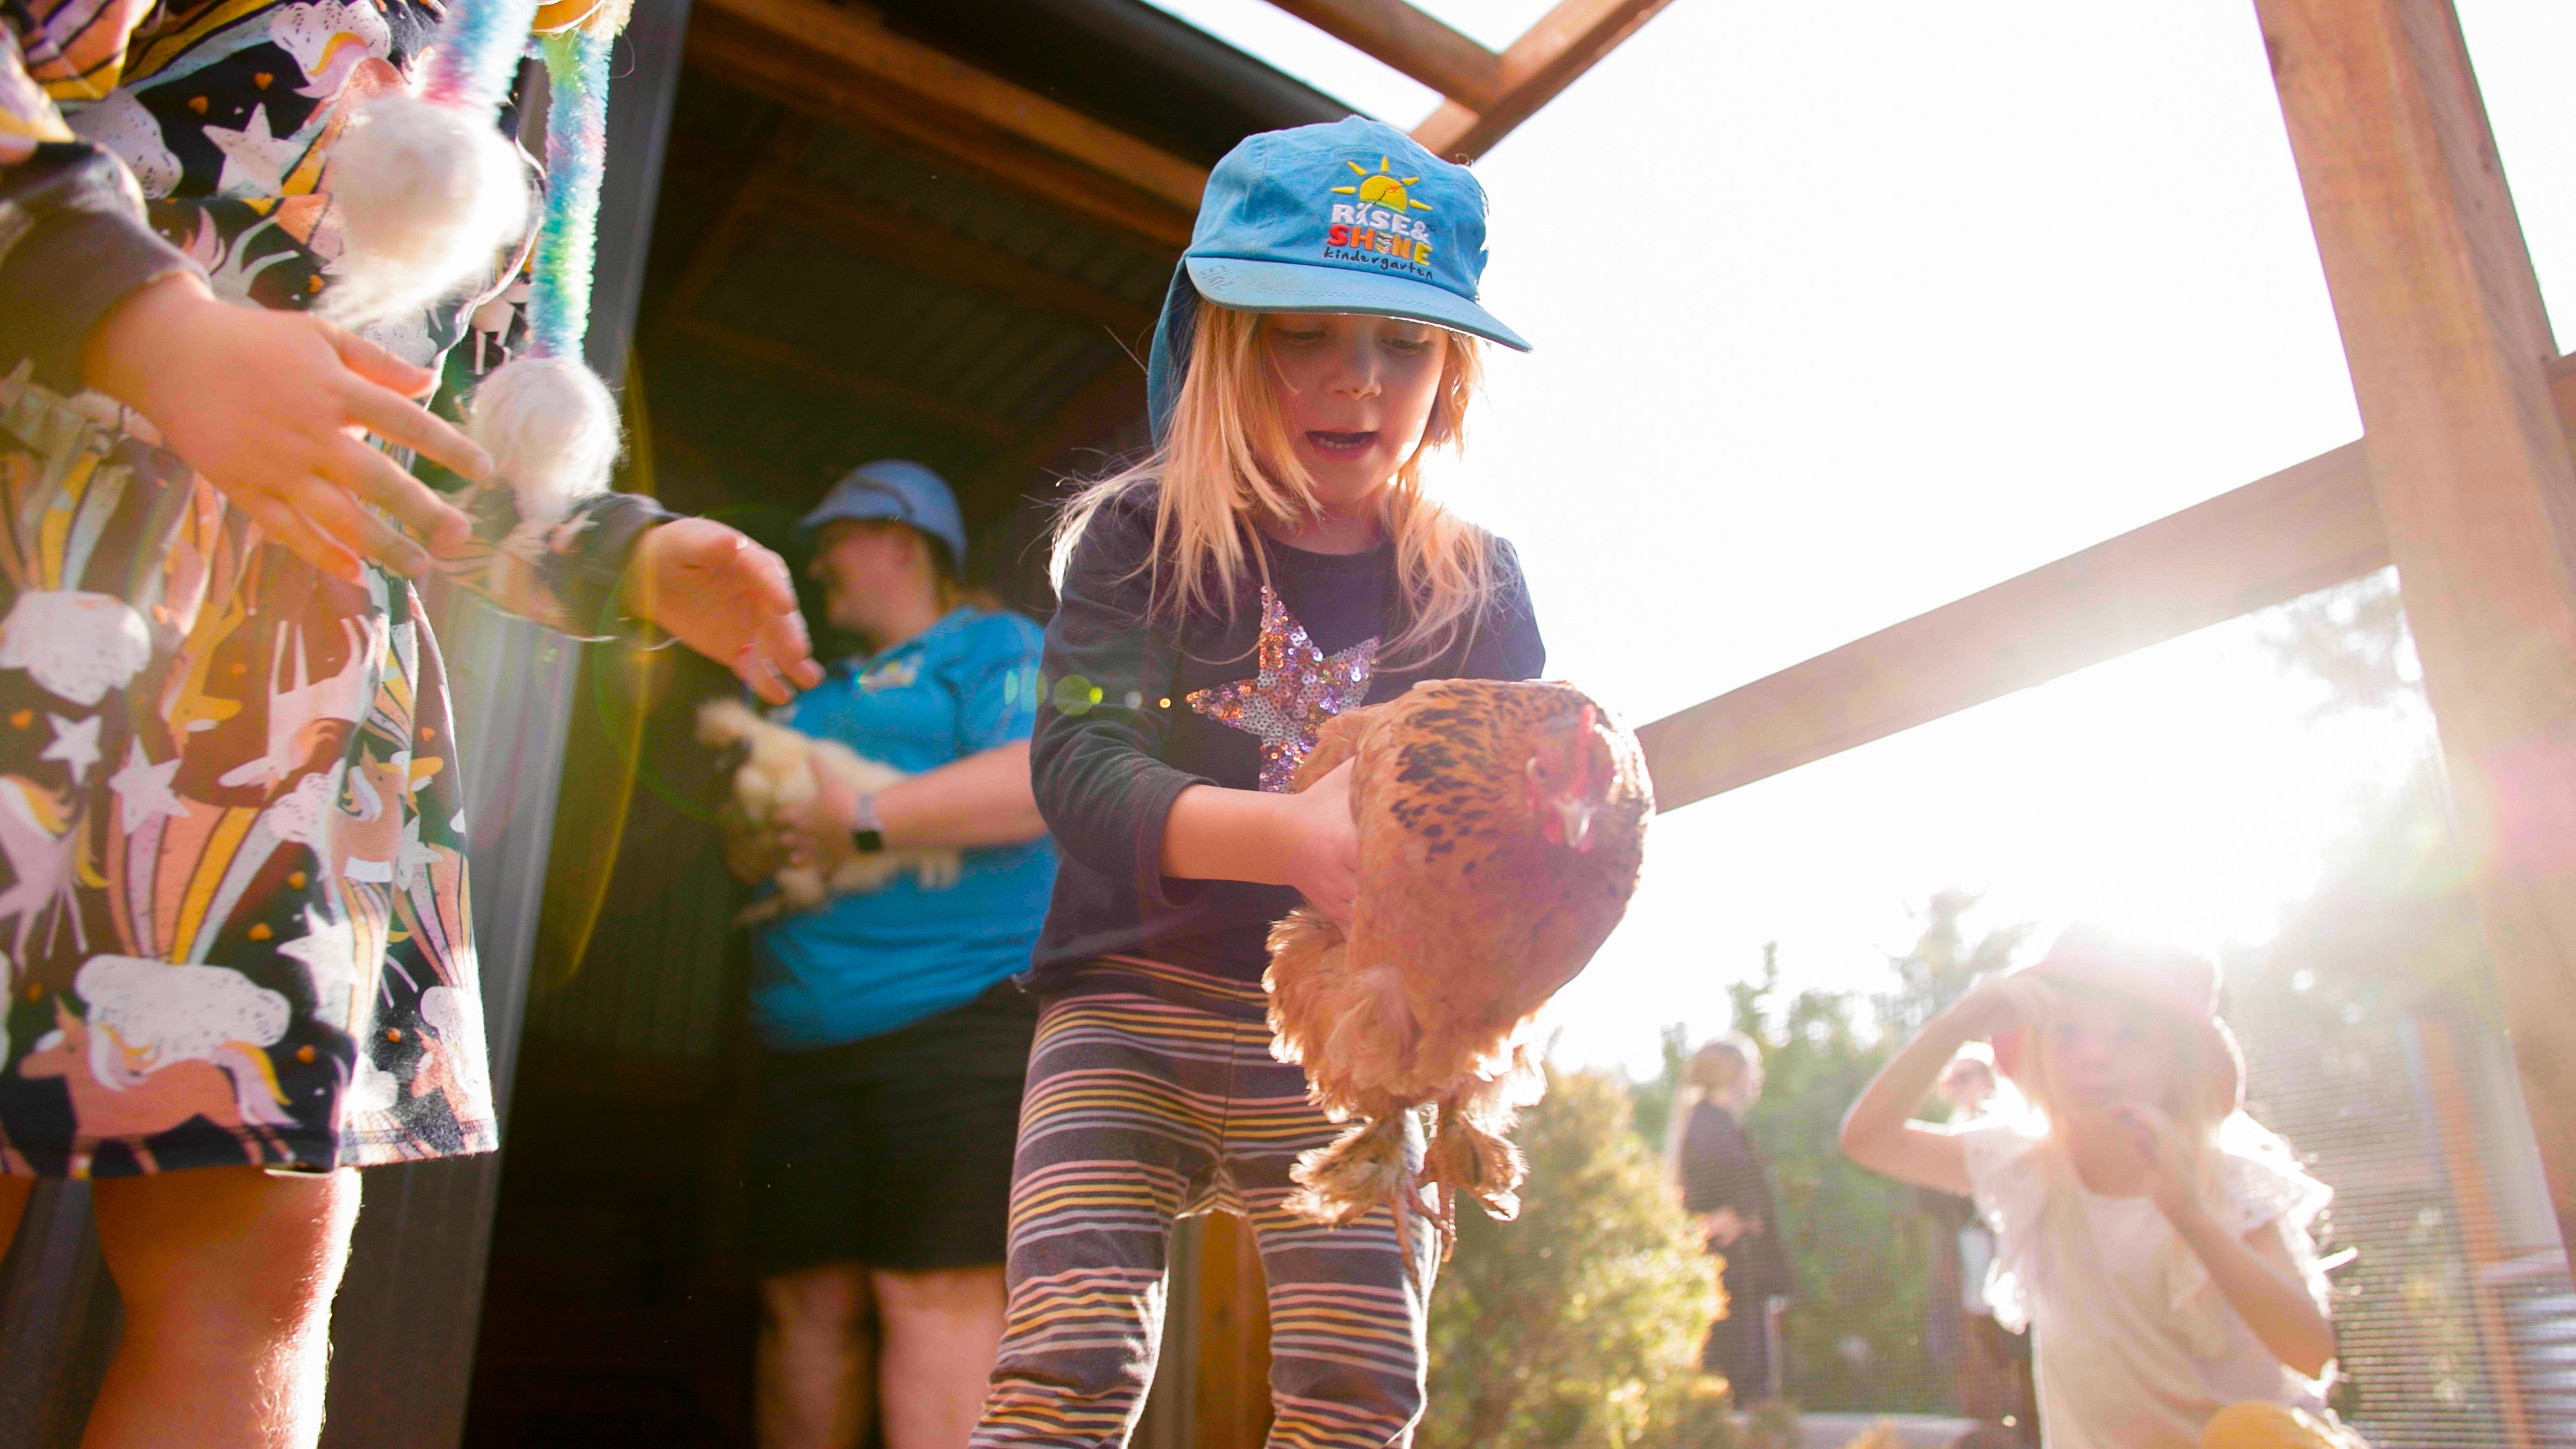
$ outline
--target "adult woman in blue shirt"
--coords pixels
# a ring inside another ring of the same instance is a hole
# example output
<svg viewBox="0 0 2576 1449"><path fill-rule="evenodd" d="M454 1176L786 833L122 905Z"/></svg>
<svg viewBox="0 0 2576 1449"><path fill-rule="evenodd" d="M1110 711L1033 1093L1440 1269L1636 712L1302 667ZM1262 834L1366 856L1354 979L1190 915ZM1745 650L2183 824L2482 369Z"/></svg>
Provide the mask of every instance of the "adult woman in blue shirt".
<svg viewBox="0 0 2576 1449"><path fill-rule="evenodd" d="M737 839L736 870L757 879L784 853L826 868L849 850L964 847L962 878L946 889L926 889L911 877L780 920L756 936L752 1012L766 1051L750 1160L754 1265L760 1280L759 1408L763 1449L834 1449L861 1441L873 1409L888 1449L941 1449L966 1443L1003 1326L1005 1233L1011 1161L1035 1007L1008 978L1026 969L1051 891L1056 861L1031 795L1028 753L1042 635L1028 619L967 601L955 580L966 540L953 497L935 472L892 459L856 469L804 521L831 624L866 641L867 652L841 661L782 716L792 726L913 774L872 797L828 788L775 839Z"/></svg>

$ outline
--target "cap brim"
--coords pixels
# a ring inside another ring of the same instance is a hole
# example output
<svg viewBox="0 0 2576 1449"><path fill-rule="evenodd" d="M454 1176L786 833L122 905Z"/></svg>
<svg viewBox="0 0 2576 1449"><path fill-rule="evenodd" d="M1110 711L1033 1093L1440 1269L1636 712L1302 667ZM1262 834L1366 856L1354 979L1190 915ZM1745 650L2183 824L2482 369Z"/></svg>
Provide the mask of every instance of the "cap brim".
<svg viewBox="0 0 2576 1449"><path fill-rule="evenodd" d="M1438 286L1412 278L1302 263L1191 256L1184 260L1191 283L1206 302L1241 311L1308 314L1351 313L1414 320L1477 336L1521 352L1531 351L1531 344L1474 302Z"/></svg>
<svg viewBox="0 0 2576 1449"><path fill-rule="evenodd" d="M811 534L832 521L850 520L857 521L891 520L908 522L897 503L888 498L870 497L865 499L828 501L798 520L794 528L801 534Z"/></svg>

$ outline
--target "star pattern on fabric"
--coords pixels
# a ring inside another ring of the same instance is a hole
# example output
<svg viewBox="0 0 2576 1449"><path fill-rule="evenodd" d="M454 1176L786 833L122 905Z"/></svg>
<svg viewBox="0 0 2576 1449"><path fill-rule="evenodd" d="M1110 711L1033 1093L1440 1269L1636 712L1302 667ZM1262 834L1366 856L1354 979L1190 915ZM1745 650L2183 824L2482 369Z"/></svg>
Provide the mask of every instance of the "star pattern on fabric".
<svg viewBox="0 0 2576 1449"><path fill-rule="evenodd" d="M70 769L74 783L82 782L101 757L99 738L102 718L94 715L75 721L49 713L48 717L55 737L40 753L39 758L64 762Z"/></svg>
<svg viewBox="0 0 2576 1449"><path fill-rule="evenodd" d="M1269 586L1264 585L1255 677L1193 692L1186 701L1199 714L1254 735L1261 741L1260 786L1266 792L1285 793L1328 719L1360 705L1368 693L1380 640L1376 635L1327 656Z"/></svg>
<svg viewBox="0 0 2576 1449"><path fill-rule="evenodd" d="M130 835L155 816L181 816L187 812L172 788L172 780L182 761L177 757L157 765L149 763L138 741L130 741L126 762L108 782L119 798L123 829Z"/></svg>
<svg viewBox="0 0 2576 1449"><path fill-rule="evenodd" d="M210 125L200 127L206 139L222 151L225 158L216 188L220 195L242 197L276 197L284 191L283 177L291 161L292 138L282 142L271 130L266 105L253 107L247 124L238 130Z"/></svg>
<svg viewBox="0 0 2576 1449"><path fill-rule="evenodd" d="M355 930L346 919L328 920L309 906L304 909L304 924L307 934L295 940L281 943L276 949L278 954L299 961L307 969L316 999L324 1006L326 1016L347 1010L357 983Z"/></svg>

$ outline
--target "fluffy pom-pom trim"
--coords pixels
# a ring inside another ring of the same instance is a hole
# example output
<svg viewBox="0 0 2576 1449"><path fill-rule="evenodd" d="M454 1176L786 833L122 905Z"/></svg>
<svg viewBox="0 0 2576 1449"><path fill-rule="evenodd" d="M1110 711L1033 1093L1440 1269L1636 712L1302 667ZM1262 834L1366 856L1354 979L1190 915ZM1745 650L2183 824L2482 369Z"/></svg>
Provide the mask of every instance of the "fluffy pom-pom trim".
<svg viewBox="0 0 2576 1449"><path fill-rule="evenodd" d="M530 187L516 151L486 116L404 95L385 95L367 102L331 154L327 184L344 246L325 305L334 319L354 324L404 315L492 277L499 254L526 233Z"/></svg>
<svg viewBox="0 0 2576 1449"><path fill-rule="evenodd" d="M558 519L576 499L605 490L621 449L621 430L616 404L604 383L583 364L570 358L520 358L505 365L478 384L469 406L468 432L493 458L496 475L514 490L523 519Z"/></svg>

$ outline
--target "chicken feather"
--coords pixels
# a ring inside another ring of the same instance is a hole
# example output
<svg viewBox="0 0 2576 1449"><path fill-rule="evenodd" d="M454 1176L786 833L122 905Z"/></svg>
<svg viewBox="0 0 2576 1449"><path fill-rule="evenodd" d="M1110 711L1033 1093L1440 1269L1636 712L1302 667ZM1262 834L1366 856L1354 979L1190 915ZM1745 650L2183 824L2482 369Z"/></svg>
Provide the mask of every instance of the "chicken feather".
<svg viewBox="0 0 2576 1449"><path fill-rule="evenodd" d="M837 741L812 737L759 716L735 699L717 699L700 707L698 735L702 742L740 751L731 775L736 803L749 823L764 829L775 825L778 806L807 800L814 794L816 771L831 774L859 793L876 793L908 777L905 771L858 754ZM785 865L773 872L774 893L738 911L733 924L742 927L792 912L816 909L835 895L875 891L908 871L924 890L944 890L956 884L962 872L962 853L951 847L858 853L843 857L828 875L809 866Z"/></svg>
<svg viewBox="0 0 2576 1449"><path fill-rule="evenodd" d="M1302 790L1347 759L1360 851L1359 890L1347 931L1309 907L1298 907L1272 929L1266 985L1277 1057L1306 1067L1312 1100L1335 1120L1355 1122L1338 1142L1301 1158L1291 1209L1315 1221L1347 1223L1386 1201L1403 1217L1428 1189L1444 1252L1454 1230L1454 1198L1463 1191L1501 1219L1514 1216L1525 1164L1505 1136L1517 1112L1544 1092L1531 1035L1539 1009L1583 968L1620 919L1637 880L1653 797L1636 740L1582 691L1561 682L1425 681L1395 700L1338 715L1324 726L1293 781ZM1427 1107L1433 1127L1420 1170L1406 1165L1404 1120Z"/></svg>

